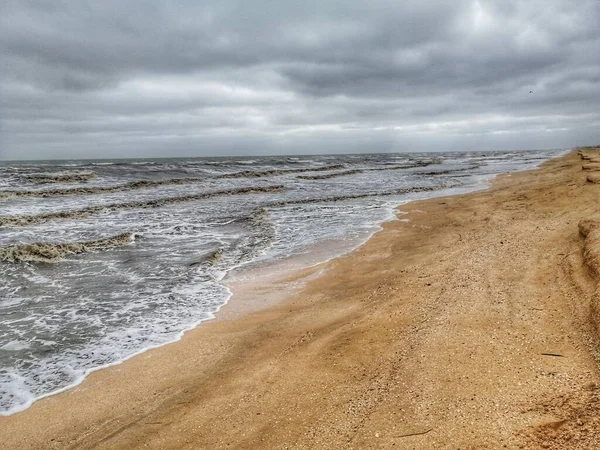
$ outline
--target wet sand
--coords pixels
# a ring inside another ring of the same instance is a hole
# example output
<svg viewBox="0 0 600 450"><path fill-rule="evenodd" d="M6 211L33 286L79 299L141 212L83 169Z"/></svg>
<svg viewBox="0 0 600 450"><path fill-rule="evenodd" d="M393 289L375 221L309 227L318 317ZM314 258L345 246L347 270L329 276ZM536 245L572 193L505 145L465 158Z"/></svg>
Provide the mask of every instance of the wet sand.
<svg viewBox="0 0 600 450"><path fill-rule="evenodd" d="M600 219L600 185L587 180L594 172L582 169L582 158L576 152L544 164L541 169L498 177L487 191L404 204L402 221L390 222L357 251L328 263L320 276L309 276L298 289L288 290L284 282L273 288L239 284L228 307L234 315L207 323L186 334L180 342L147 352L120 365L91 374L78 388L37 402L23 413L0 418L0 443L10 449L71 448L125 449L209 449L332 448L466 449L529 448L600 449L600 379L597 360L598 295L596 290L600 264L600 232L596 233L596 222L586 222L580 232L579 221ZM593 160L600 151L586 151L584 156Z"/></svg>

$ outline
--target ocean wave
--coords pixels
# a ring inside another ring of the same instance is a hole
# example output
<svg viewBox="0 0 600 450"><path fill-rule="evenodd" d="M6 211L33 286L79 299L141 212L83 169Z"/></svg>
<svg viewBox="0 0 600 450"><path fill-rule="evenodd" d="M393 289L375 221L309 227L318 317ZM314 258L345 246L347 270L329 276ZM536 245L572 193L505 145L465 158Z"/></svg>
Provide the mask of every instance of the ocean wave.
<svg viewBox="0 0 600 450"><path fill-rule="evenodd" d="M223 174L216 177L219 179L244 178L260 178L264 177L307 172L320 172L341 169L345 166L341 164L335 164L337 165L332 165L313 168L291 169L275 169L263 171L250 171L250 170L231 173Z"/></svg>
<svg viewBox="0 0 600 450"><path fill-rule="evenodd" d="M248 187L225 190L175 197L171 197L140 201L91 206L76 210L62 211L32 215L0 216L0 227L11 227L24 226L43 223L53 220L68 219L77 219L86 217L91 214L98 213L104 211L111 211L127 209L148 208L156 208L171 204L186 202L221 196L260 193L272 193L284 191L284 185L272 185L274 186L254 187Z"/></svg>
<svg viewBox="0 0 600 450"><path fill-rule="evenodd" d="M425 167L436 164L440 164L444 161L440 158L433 158L431 159L413 162L408 164L391 166L365 169L371 171L381 171L398 170L402 170L414 168Z"/></svg>
<svg viewBox="0 0 600 450"><path fill-rule="evenodd" d="M65 172L47 173L41 173L23 176L25 179L30 182L42 184L53 183L62 183L77 182L88 181L96 178L97 176L94 172L88 171L63 171Z"/></svg>
<svg viewBox="0 0 600 450"><path fill-rule="evenodd" d="M179 178L159 180L141 180L113 186L86 186L74 188L43 190L6 190L0 191L0 198L31 197L39 197L43 198L57 196L82 195L101 194L106 193L123 192L133 190L170 185L178 185L200 183L206 179L189 177L187 178Z"/></svg>
<svg viewBox="0 0 600 450"><path fill-rule="evenodd" d="M360 169L355 169L351 170L321 175L310 175L298 176L297 178L305 180L320 180L333 178L352 175L357 174L364 172L364 170Z"/></svg>
<svg viewBox="0 0 600 450"><path fill-rule="evenodd" d="M142 180L111 186L84 186L73 188L38 190L0 190L0 199L23 198L43 198L59 196L84 195L88 195L121 192L172 185L180 185L204 182L207 178L187 177L185 178L177 178L158 180ZM249 178L261 178L271 176L309 172L319 172L340 169L344 167L342 164L314 168L296 169L275 169L264 171L243 171L218 175L213 178L220 179Z"/></svg>
<svg viewBox="0 0 600 450"><path fill-rule="evenodd" d="M134 238L134 233L123 233L111 237L97 240L69 243L45 243L19 244L6 247L0 249L0 260L13 263L26 262L40 262L53 263L59 261L69 254L77 254L120 247L133 242Z"/></svg>
<svg viewBox="0 0 600 450"><path fill-rule="evenodd" d="M266 204L261 208L271 208L282 207L292 205L322 203L327 203L351 200L374 197L381 197L399 195L404 195L412 193L427 192L451 188L457 186L459 183L452 183L447 185L429 186L396 189L387 191L369 192L357 194L322 197L303 199L275 202Z"/></svg>
<svg viewBox="0 0 600 450"><path fill-rule="evenodd" d="M442 175L458 173L468 171L475 170L481 167L482 166L477 165L476 166L472 166L454 169L450 169L435 171L419 172L415 172L415 174L419 175L423 175L427 176L432 175Z"/></svg>
<svg viewBox="0 0 600 450"><path fill-rule="evenodd" d="M202 265L215 266L222 260L224 252L222 248L219 248L215 250L208 253L202 257L197 261L193 262L188 265L190 267L194 267Z"/></svg>

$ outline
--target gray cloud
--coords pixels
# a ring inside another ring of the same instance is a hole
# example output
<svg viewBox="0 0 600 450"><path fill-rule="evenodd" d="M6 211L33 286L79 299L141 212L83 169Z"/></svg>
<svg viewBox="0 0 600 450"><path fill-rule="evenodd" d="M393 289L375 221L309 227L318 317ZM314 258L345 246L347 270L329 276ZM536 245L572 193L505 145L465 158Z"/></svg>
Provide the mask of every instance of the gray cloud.
<svg viewBox="0 0 600 450"><path fill-rule="evenodd" d="M375 0L358 5L339 0L291 2L264 1L76 1L5 0L0 8L0 158L91 157L265 153L319 153L334 152L566 147L600 142L600 3L596 0L569 1L557 0L459 0L452 2Z"/></svg>

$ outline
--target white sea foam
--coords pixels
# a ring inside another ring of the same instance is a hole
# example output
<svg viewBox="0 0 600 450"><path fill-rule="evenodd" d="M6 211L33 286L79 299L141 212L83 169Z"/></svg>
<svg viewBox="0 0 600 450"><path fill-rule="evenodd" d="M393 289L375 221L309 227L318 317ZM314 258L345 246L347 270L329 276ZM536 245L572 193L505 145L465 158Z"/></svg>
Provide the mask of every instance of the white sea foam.
<svg viewBox="0 0 600 450"><path fill-rule="evenodd" d="M30 346L27 342L17 341L11 341L6 344L0 347L0 349L8 351L17 351L26 349L30 348Z"/></svg>

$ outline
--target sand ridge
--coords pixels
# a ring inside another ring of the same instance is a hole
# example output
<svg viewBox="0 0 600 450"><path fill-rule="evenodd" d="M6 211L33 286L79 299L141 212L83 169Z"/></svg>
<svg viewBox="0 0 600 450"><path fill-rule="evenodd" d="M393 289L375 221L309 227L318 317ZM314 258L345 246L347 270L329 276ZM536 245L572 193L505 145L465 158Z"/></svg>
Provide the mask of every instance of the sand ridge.
<svg viewBox="0 0 600 450"><path fill-rule="evenodd" d="M181 342L147 352L121 365L92 374L79 388L38 402L27 411L0 419L0 440L9 448L113 448L199 449L341 448L458 449L532 448L581 449L600 448L598 346L594 317L597 279L589 261L595 261L595 221L600 219L597 203L600 186L587 181L588 171L582 170L582 155L591 158L600 150L586 149L546 163L538 170L498 177L488 191L411 203L402 207L404 221L390 222L359 250L329 263L325 274L312 280L282 303L235 319L210 322L188 333Z"/></svg>

